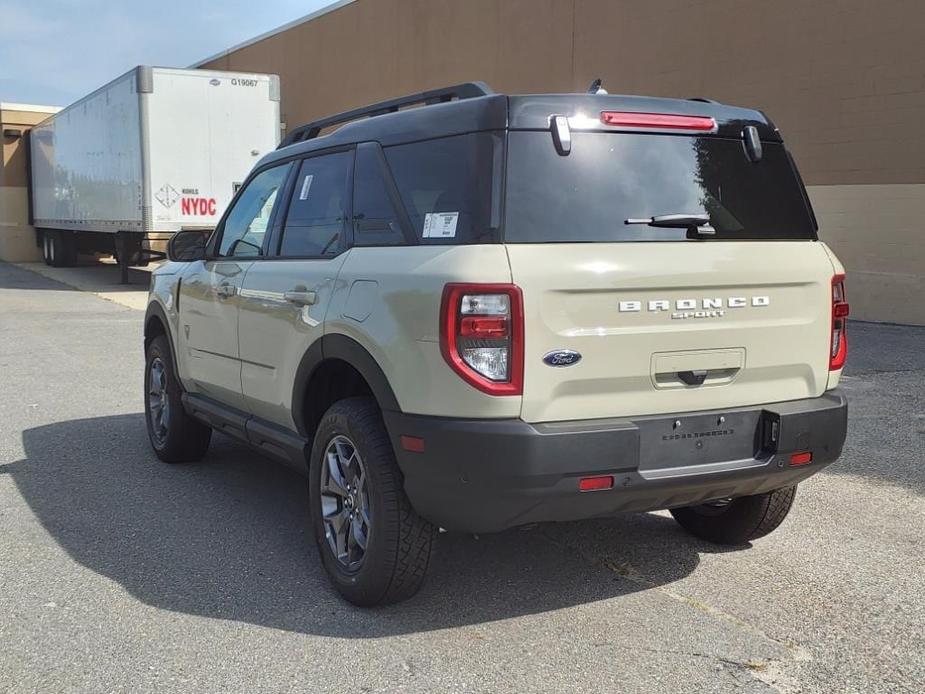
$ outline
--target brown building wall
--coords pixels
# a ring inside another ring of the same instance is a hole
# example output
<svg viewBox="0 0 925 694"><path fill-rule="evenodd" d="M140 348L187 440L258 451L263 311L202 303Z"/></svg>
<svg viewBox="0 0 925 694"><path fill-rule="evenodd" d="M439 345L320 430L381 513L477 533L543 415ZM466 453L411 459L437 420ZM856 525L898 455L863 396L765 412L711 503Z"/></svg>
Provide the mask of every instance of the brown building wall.
<svg viewBox="0 0 925 694"><path fill-rule="evenodd" d="M925 3L918 0L776 0L654 0L647 3L613 0L358 0L205 63L200 67L277 73L281 78L283 119L289 128L320 116L392 96L461 81L482 79L499 91L520 93L582 90L599 75L610 92L683 97L702 96L765 110L782 130L804 176L817 209L823 239L831 244L850 272L849 289L856 318L925 324L925 301L909 302L910 293L925 298L925 234L916 220L925 216L925 52L921 40Z"/></svg>
<svg viewBox="0 0 925 694"><path fill-rule="evenodd" d="M34 229L28 223L28 178L26 152L27 143L26 132L33 126L44 120L57 109L45 107L16 104L0 104L0 260L15 262L41 260L41 254L35 243ZM8 129L21 131L22 137L8 137L2 133Z"/></svg>

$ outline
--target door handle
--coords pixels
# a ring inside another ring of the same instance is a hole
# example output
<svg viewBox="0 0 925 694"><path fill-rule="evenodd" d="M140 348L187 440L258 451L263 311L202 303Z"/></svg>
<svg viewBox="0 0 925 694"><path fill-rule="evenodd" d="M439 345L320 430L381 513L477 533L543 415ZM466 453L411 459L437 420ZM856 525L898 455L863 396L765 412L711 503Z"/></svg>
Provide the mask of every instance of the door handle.
<svg viewBox="0 0 925 694"><path fill-rule="evenodd" d="M234 296L236 292L236 288L235 285L228 283L223 283L216 288L216 293L219 298L228 298Z"/></svg>
<svg viewBox="0 0 925 694"><path fill-rule="evenodd" d="M283 297L288 302L301 306L312 305L316 303L317 297L315 291L307 291L293 290L284 292Z"/></svg>
<svg viewBox="0 0 925 694"><path fill-rule="evenodd" d="M689 386L698 386L703 384L709 372L705 370L695 370L681 371L677 372L677 375L682 382Z"/></svg>

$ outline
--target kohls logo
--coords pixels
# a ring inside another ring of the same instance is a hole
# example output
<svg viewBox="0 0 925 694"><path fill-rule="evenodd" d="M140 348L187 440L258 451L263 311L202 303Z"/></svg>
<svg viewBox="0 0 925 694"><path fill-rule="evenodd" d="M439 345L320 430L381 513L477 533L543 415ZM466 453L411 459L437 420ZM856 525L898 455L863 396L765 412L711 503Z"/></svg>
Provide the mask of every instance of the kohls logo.
<svg viewBox="0 0 925 694"><path fill-rule="evenodd" d="M184 197L181 201L181 213L184 215L209 216L215 216L217 212L217 204L215 198L189 197Z"/></svg>

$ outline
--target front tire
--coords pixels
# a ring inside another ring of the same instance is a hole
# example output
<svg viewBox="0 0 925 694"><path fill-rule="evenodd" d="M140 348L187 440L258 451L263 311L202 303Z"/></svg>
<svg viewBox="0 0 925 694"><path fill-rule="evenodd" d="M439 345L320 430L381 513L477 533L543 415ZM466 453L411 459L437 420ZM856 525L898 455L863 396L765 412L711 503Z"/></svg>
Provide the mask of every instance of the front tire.
<svg viewBox="0 0 925 694"><path fill-rule="evenodd" d="M728 545L740 545L767 535L778 527L787 516L792 507L796 491L796 485L761 494L696 506L671 509L670 512L682 527L693 535L713 543Z"/></svg>
<svg viewBox="0 0 925 694"><path fill-rule="evenodd" d="M198 461L204 457L210 443L212 430L186 413L182 405L180 386L176 376L169 344L165 336L160 335L152 339L146 350L145 383L145 413L149 440L158 458L167 463L177 463Z"/></svg>
<svg viewBox="0 0 925 694"><path fill-rule="evenodd" d="M372 397L353 397L335 403L322 418L315 435L310 460L309 503L314 535L323 566L338 592L348 601L358 606L371 606L397 602L412 597L422 585L438 530L415 512L403 490L403 480L379 409Z"/></svg>

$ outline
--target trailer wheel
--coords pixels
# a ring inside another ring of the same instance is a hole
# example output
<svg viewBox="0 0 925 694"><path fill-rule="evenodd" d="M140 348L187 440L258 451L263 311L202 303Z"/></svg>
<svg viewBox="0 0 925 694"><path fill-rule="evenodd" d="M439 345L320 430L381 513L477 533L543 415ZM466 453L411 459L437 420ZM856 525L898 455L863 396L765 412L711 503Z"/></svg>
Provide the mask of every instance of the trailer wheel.
<svg viewBox="0 0 925 694"><path fill-rule="evenodd" d="M118 231L114 239L115 257L120 269L120 283L129 284L129 276L128 271L130 266L147 266L149 257L143 248L143 234L132 232Z"/></svg>
<svg viewBox="0 0 925 694"><path fill-rule="evenodd" d="M43 256L46 263L53 267L70 267L76 264L77 258L77 243L72 233L53 230L55 231L45 231L43 235Z"/></svg>
<svg viewBox="0 0 925 694"><path fill-rule="evenodd" d="M147 267L150 261L149 257L146 251L143 249L130 253L128 256L128 265L132 267ZM114 260L118 265L121 261L118 251L114 251L112 254Z"/></svg>
<svg viewBox="0 0 925 694"><path fill-rule="evenodd" d="M147 267L150 261L146 254L140 251L129 255L128 265L131 267ZM118 252L113 252L112 257L117 265L121 262Z"/></svg>
<svg viewBox="0 0 925 694"><path fill-rule="evenodd" d="M76 233L66 232L62 234L65 250L65 266L69 267L77 265L78 259L78 245Z"/></svg>

